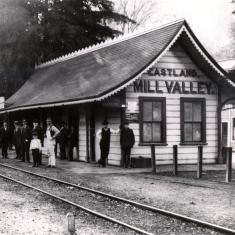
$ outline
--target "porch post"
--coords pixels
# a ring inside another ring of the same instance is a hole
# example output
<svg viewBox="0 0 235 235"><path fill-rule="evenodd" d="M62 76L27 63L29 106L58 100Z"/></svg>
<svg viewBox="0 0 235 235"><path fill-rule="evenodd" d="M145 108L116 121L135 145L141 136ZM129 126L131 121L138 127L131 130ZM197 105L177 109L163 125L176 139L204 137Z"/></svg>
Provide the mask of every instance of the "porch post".
<svg viewBox="0 0 235 235"><path fill-rule="evenodd" d="M217 124L218 134L218 147L217 151L218 151L217 163L219 164L223 163L222 153L221 148L222 144L221 135L222 134L221 131L221 115L222 109L221 94L221 90L222 89L218 88L218 110L217 108L218 120L217 118L218 122Z"/></svg>
<svg viewBox="0 0 235 235"><path fill-rule="evenodd" d="M90 126L90 134L89 132L90 136L90 159L91 161L95 161L96 160L95 151L95 113L94 115L95 111L95 104L92 104L90 109L90 115L89 120L90 118L89 122Z"/></svg>
<svg viewBox="0 0 235 235"><path fill-rule="evenodd" d="M89 136L90 132L89 130L90 126L89 124L90 116L90 107L88 104L86 108L85 108L86 128L86 149L87 161L89 164L90 160L90 142L89 144L90 140Z"/></svg>
<svg viewBox="0 0 235 235"><path fill-rule="evenodd" d="M125 117L126 103L126 91L125 88L122 92L121 90L121 105L120 120L120 126L122 129L124 122ZM122 148L121 149L120 164L120 165L122 168L124 164ZM121 129L120 130L121 132Z"/></svg>

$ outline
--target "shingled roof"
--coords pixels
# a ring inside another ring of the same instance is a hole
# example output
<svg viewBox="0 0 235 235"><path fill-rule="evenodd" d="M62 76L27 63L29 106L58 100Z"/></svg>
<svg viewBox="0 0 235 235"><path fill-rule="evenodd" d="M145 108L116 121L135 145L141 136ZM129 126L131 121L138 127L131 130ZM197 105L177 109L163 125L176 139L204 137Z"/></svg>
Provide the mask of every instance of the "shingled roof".
<svg viewBox="0 0 235 235"><path fill-rule="evenodd" d="M9 111L20 110L39 107L46 107L65 104L83 103L97 101L104 99L118 92L136 79L154 63L173 45L175 41L181 39L184 43L185 50L187 50L192 58L197 61L201 68L209 73L218 82L225 82L230 83L234 86L232 82L226 78L226 73L207 52L200 43L192 32L185 20L180 20L157 28L112 40L93 47L82 50L38 66L28 81L11 97L7 101L5 111Z"/></svg>

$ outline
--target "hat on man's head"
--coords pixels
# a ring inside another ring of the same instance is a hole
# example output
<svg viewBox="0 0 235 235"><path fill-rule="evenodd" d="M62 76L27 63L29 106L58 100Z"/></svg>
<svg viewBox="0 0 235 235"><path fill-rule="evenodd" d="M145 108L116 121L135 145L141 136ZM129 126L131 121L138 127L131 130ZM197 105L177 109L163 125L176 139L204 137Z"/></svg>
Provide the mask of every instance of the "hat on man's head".
<svg viewBox="0 0 235 235"><path fill-rule="evenodd" d="M103 123L103 125L108 125L109 124L107 120L104 120Z"/></svg>
<svg viewBox="0 0 235 235"><path fill-rule="evenodd" d="M129 123L129 121L128 120L124 120L123 123L124 125L128 125Z"/></svg>
<svg viewBox="0 0 235 235"><path fill-rule="evenodd" d="M38 119L33 119L33 123L38 123Z"/></svg>
<svg viewBox="0 0 235 235"><path fill-rule="evenodd" d="M52 121L51 117L47 117L46 121Z"/></svg>

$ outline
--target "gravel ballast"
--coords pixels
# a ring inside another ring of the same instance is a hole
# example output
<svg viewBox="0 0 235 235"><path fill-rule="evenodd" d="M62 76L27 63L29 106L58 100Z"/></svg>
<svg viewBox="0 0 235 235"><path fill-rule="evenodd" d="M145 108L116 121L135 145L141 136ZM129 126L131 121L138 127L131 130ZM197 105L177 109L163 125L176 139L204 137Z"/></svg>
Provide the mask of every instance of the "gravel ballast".
<svg viewBox="0 0 235 235"><path fill-rule="evenodd" d="M187 223L158 214L156 215L150 212L145 211L126 204L113 201L104 197L89 193L85 191L78 190L72 187L66 187L63 185L50 181L36 177L17 171L6 168L0 167L0 173L16 179L22 181L26 182L31 185L39 188L56 195L67 199L89 208L93 210L98 211L107 215L115 218L132 225L143 229L156 234L206 234L220 234L213 231L203 228L197 226L193 224Z"/></svg>

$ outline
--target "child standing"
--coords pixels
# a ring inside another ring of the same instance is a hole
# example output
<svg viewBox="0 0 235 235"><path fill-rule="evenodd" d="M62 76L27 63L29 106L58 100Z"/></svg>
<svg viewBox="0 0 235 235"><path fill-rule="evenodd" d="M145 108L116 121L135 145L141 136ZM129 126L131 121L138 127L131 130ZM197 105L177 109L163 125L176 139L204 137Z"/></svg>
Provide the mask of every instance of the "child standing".
<svg viewBox="0 0 235 235"><path fill-rule="evenodd" d="M31 167L38 167L40 162L40 154L42 150L42 147L40 139L38 137L37 132L33 132L32 135L33 139L31 141L30 146L30 150L32 150L33 160L33 166Z"/></svg>

